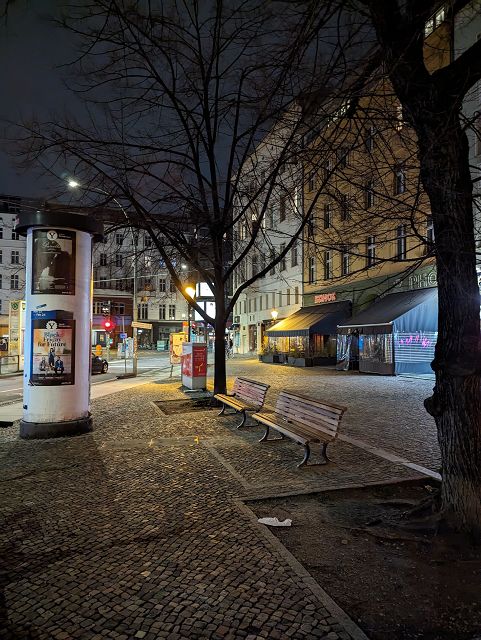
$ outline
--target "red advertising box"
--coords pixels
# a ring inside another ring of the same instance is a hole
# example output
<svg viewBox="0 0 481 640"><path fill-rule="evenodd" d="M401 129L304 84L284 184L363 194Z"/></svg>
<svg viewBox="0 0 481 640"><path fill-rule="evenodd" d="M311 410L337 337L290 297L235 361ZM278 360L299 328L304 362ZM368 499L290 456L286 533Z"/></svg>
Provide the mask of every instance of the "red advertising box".
<svg viewBox="0 0 481 640"><path fill-rule="evenodd" d="M190 343L184 342L182 345L182 382L185 387L189 389L206 389L207 360L207 345L204 343Z"/></svg>

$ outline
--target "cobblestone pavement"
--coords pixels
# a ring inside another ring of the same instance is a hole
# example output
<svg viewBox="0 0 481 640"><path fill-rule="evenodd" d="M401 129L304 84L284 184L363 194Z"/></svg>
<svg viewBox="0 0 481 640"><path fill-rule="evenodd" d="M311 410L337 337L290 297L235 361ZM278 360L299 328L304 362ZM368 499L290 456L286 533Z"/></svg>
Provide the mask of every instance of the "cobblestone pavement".
<svg viewBox="0 0 481 640"><path fill-rule="evenodd" d="M303 451L289 442L259 445L260 428L234 430L238 418L218 417L214 410L163 416L152 401L180 398L179 383L160 382L107 396L93 402L95 432L84 437L45 441L18 441L18 426L0 431L1 496L0 501L0 556L4 564L0 576L0 638L44 640L166 638L170 639L225 638L322 638L333 640L363 637L356 628L289 559L287 554L272 544L246 508L237 506L239 499L414 477L414 472L341 441L330 452L334 464L298 471L295 466ZM229 362L231 372L269 380L273 387L271 400L283 385L347 404L346 430L382 443L385 448L409 446L409 455L417 450L416 442L407 441L420 425L422 413L410 409L414 422L409 421L404 401L414 407L425 391L416 381L381 379L336 375L331 371L293 370L239 359ZM425 418L418 440L425 447L428 424Z"/></svg>
<svg viewBox="0 0 481 640"><path fill-rule="evenodd" d="M343 433L404 457L415 463L437 471L440 465L440 456L434 420L426 413L422 401L431 395L434 381L429 379L399 376L382 376L336 371L332 368L320 367L301 369L287 366L261 363L256 360L239 357L228 361L229 372L233 375L243 375L268 382L271 386L268 397L269 404L274 404L277 394L284 388L346 406L348 410L343 418L342 429Z"/></svg>

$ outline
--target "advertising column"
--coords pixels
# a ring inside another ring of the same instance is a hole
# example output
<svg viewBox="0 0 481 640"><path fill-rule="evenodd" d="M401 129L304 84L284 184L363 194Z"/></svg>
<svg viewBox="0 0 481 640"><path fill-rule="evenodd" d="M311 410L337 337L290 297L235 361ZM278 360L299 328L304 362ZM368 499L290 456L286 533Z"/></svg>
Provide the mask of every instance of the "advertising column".
<svg viewBox="0 0 481 640"><path fill-rule="evenodd" d="M27 236L25 350L23 397L23 418L20 424L20 438L48 438L86 433L92 429L90 402L92 280L92 239L102 237L102 224L83 215L63 212L48 213L21 213L16 228L19 233Z"/></svg>

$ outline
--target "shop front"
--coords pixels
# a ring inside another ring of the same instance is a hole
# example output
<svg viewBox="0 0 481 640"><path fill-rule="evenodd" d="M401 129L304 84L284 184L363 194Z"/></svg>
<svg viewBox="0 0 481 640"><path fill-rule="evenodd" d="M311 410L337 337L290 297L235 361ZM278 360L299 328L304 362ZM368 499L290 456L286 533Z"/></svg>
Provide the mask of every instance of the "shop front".
<svg viewBox="0 0 481 640"><path fill-rule="evenodd" d="M336 363L336 337L337 325L346 322L351 314L351 301L342 301L325 304L319 304L302 308L290 316L278 322L267 330L267 346L264 350L263 357L264 361L277 361L300 366L328 365Z"/></svg>
<svg viewBox="0 0 481 640"><path fill-rule="evenodd" d="M152 331L146 331L142 338L145 342L146 347L142 346L141 348L148 348L155 349L158 351L167 351L169 347L170 334L182 332L183 328L182 321L152 321Z"/></svg>
<svg viewBox="0 0 481 640"><path fill-rule="evenodd" d="M437 288L429 288L402 292L387 295L347 321L338 325L337 350L337 368L349 368L349 363L353 363L353 352L359 351L359 372L391 375L407 373L418 374L432 373L430 364L434 357L434 350L437 339Z"/></svg>

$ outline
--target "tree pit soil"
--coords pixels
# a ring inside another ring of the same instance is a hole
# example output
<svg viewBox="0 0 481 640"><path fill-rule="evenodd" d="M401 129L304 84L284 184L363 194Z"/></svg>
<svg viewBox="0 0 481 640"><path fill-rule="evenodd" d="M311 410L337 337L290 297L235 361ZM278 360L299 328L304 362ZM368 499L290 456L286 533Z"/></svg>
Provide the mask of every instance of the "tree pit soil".
<svg viewBox="0 0 481 640"><path fill-rule="evenodd" d="M258 517L292 518L292 527L267 527L310 573L324 590L341 606L372 640L468 640L481 639L481 547L472 545L466 537L452 533L438 532L416 522L410 512L414 506L431 495L435 487L424 480L413 482L334 491L247 502Z"/></svg>

